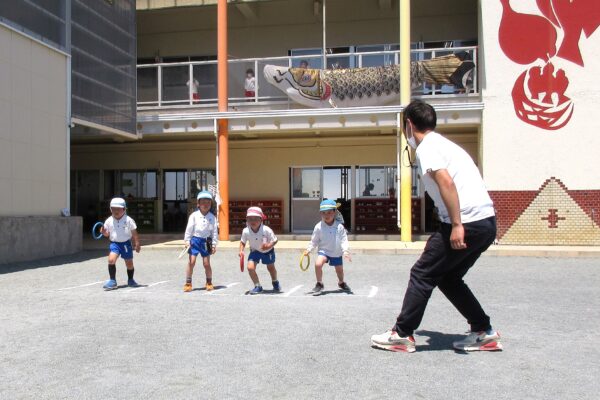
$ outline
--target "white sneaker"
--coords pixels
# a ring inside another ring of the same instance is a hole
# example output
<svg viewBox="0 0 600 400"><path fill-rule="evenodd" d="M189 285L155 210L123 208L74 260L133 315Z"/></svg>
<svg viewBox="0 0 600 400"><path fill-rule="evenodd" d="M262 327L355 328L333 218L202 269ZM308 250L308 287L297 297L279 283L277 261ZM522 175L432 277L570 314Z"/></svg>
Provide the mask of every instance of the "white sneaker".
<svg viewBox="0 0 600 400"><path fill-rule="evenodd" d="M494 330L491 329L487 331L471 332L465 339L453 343L453 347L458 350L467 351L500 351L503 347L500 341L500 335Z"/></svg>
<svg viewBox="0 0 600 400"><path fill-rule="evenodd" d="M389 330L384 333L379 335L373 335L371 338L372 346L378 348L391 351L400 352L406 352L411 353L416 351L415 341L413 336L401 337L395 331Z"/></svg>

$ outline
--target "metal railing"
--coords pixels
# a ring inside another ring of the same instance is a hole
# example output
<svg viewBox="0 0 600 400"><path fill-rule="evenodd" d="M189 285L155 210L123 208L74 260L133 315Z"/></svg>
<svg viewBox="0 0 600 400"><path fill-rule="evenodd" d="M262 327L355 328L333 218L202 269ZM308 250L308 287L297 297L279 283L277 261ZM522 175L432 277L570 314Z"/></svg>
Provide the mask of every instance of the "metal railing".
<svg viewBox="0 0 600 400"><path fill-rule="evenodd" d="M217 103L217 60L169 63L143 64L137 65L137 105L139 109L200 107L213 108ZM322 68L322 59L321 55L236 59L228 60L228 99L231 106L282 104L289 103L288 97L265 80L262 73L264 66L268 64L289 67L298 67L302 61L306 61L309 68ZM457 47L453 48L422 49L411 50L411 60L418 61L461 52L467 52L476 65L475 69L466 88L458 89L451 85L440 86L424 84L413 90L413 95L427 97L464 97L478 94L477 47ZM331 54L326 56L327 68L348 68L392 65L399 63L399 51L378 51L374 52L359 52L340 54ZM253 93L245 91L245 80L248 69L253 71L256 89Z"/></svg>

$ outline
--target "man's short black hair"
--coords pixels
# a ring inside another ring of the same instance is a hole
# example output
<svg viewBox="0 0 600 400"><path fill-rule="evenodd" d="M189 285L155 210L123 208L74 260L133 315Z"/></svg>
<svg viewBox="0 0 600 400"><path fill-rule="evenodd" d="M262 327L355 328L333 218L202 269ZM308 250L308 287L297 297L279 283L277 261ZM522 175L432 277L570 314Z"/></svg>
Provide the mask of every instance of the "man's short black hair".
<svg viewBox="0 0 600 400"><path fill-rule="evenodd" d="M437 116L433 107L429 104L421 100L414 100L405 108L404 113L403 123L405 127L407 119L410 119L416 130L420 132L425 132L435 130L437 123Z"/></svg>

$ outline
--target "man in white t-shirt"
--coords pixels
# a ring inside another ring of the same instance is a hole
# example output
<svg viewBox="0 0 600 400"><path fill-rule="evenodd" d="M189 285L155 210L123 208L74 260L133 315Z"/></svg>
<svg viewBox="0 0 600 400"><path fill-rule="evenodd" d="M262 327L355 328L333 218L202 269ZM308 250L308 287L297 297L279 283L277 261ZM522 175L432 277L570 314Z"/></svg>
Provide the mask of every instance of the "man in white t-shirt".
<svg viewBox="0 0 600 400"><path fill-rule="evenodd" d="M431 105L416 99L404 109L404 130L409 144L416 152L419 169L426 190L436 205L441 223L440 229L430 237L422 255L412 268L401 312L393 328L382 335L373 335L371 340L374 347L395 351L414 352L416 348L413 333L421 323L427 303L434 288L438 287L469 323L471 333L464 339L453 344L455 349L463 351L485 350L492 351L502 349L498 333L492 329L489 317L485 313L480 304L463 280L464 276L480 256L493 242L496 236L496 221L494 208L478 169L468 154L460 147L434 131L437 120L435 111Z"/></svg>

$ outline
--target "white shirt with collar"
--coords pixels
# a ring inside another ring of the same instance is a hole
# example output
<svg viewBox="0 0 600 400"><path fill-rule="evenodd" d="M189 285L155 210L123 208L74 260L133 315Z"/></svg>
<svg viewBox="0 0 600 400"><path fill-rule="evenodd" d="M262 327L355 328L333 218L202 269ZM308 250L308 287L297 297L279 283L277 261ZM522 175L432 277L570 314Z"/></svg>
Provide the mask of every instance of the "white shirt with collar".
<svg viewBox="0 0 600 400"><path fill-rule="evenodd" d="M184 237L184 241L189 241L192 236L207 239L205 238L212 237L212 246L216 248L218 241L218 235L216 219L214 215L210 211L205 215L199 210L195 210L189 217Z"/></svg>
<svg viewBox="0 0 600 400"><path fill-rule="evenodd" d="M120 219L116 219L111 216L105 221L104 225L104 229L109 232L109 240L119 243L126 242L132 238L132 231L136 230L137 228L136 222L125 213Z"/></svg>
<svg viewBox="0 0 600 400"><path fill-rule="evenodd" d="M262 253L268 253L273 249L265 250L261 249L262 243L272 243L277 241L277 238L271 228L262 224L261 225L256 233L249 227L244 228L241 237L241 242L245 245L249 245L251 251L258 251Z"/></svg>
<svg viewBox="0 0 600 400"><path fill-rule="evenodd" d="M416 152L417 160L425 189L433 200L437 208L440 220L445 223L452 223L436 182L428 173L442 169L446 169L453 180L456 187L459 199L461 222L466 223L478 221L495 215L493 204L477 167L466 151L456 144L435 132L428 132L417 147Z"/></svg>
<svg viewBox="0 0 600 400"><path fill-rule="evenodd" d="M315 248L323 252L330 257L340 257L349 250L349 244L345 228L339 221L334 220L333 224L329 225L322 221L316 224L308 247L306 252L310 252Z"/></svg>

